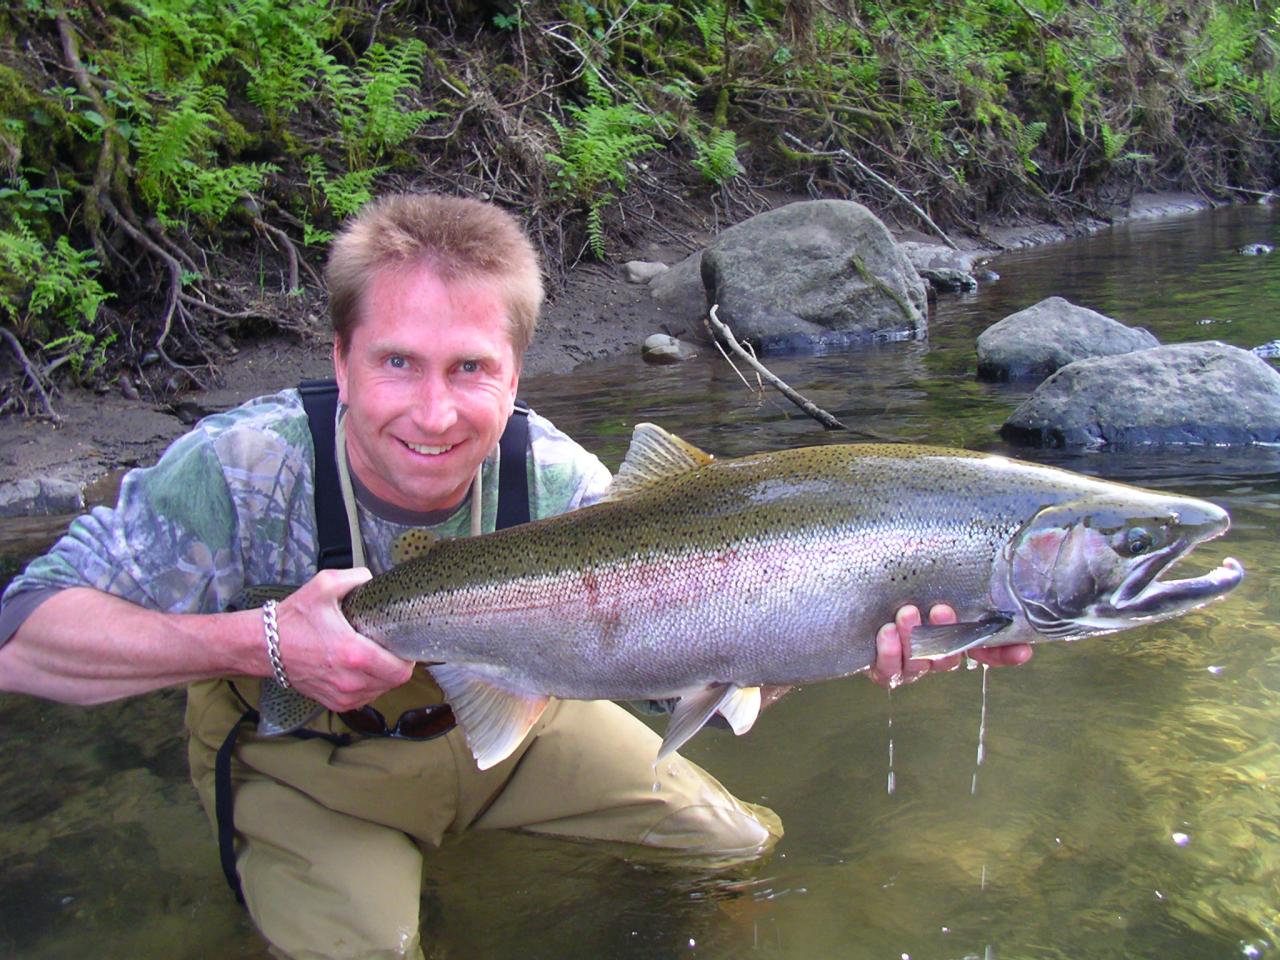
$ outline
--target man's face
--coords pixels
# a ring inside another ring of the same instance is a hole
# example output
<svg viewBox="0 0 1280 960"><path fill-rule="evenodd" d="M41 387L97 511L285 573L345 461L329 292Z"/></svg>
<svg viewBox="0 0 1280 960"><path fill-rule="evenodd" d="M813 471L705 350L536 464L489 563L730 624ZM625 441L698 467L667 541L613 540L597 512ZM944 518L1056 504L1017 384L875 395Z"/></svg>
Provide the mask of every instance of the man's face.
<svg viewBox="0 0 1280 960"><path fill-rule="evenodd" d="M497 444L513 408L519 376L504 306L492 286L484 283L443 284L429 266L419 265L377 273L366 291L347 351L335 344L334 360L341 401L347 405L346 436L351 468L373 495L413 512L450 509L461 503L481 462Z"/></svg>

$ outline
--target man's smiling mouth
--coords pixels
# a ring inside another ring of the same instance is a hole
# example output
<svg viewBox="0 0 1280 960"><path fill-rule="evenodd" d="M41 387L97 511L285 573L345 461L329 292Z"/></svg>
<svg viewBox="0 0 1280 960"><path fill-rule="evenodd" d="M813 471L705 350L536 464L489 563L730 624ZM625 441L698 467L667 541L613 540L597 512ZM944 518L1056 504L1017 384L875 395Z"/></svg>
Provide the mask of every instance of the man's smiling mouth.
<svg viewBox="0 0 1280 960"><path fill-rule="evenodd" d="M401 442L412 451L421 455L429 455L431 456L440 455L454 448L455 444L440 446L413 443L406 441Z"/></svg>

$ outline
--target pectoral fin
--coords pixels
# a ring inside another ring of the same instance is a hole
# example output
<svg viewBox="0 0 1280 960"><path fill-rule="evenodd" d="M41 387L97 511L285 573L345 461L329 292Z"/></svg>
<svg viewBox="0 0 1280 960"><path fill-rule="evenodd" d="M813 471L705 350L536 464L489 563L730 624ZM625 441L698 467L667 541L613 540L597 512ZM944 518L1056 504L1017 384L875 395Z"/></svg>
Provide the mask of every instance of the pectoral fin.
<svg viewBox="0 0 1280 960"><path fill-rule="evenodd" d="M674 710L657 757L659 761L675 752L704 726L717 711L723 715L737 735L745 733L754 723L760 707L760 692L758 687L741 688L732 683L716 683L681 697Z"/></svg>
<svg viewBox="0 0 1280 960"><path fill-rule="evenodd" d="M521 694L501 689L464 667L439 663L429 668L445 695L463 732L479 769L486 770L509 757L524 739L550 702L548 697Z"/></svg>
<svg viewBox="0 0 1280 960"><path fill-rule="evenodd" d="M921 625L914 628L911 634L911 655L916 658L935 659L955 654L981 645L1013 623L1012 618L997 614L975 622L963 622L947 625Z"/></svg>
<svg viewBox="0 0 1280 960"><path fill-rule="evenodd" d="M258 734L265 736L278 736L294 732L307 724L325 708L292 689L283 688L272 678L264 678L260 685Z"/></svg>

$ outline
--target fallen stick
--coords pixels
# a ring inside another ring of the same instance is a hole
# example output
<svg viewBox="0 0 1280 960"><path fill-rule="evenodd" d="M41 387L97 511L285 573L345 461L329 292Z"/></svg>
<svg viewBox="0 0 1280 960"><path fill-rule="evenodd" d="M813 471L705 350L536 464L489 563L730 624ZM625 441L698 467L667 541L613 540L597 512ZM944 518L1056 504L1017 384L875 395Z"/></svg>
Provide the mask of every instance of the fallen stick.
<svg viewBox="0 0 1280 960"><path fill-rule="evenodd" d="M725 345L747 363L764 379L807 414L828 429L848 429L841 421L804 397L767 369L764 365L741 345L727 325L720 321L717 315L718 304L709 307L707 321Z"/></svg>

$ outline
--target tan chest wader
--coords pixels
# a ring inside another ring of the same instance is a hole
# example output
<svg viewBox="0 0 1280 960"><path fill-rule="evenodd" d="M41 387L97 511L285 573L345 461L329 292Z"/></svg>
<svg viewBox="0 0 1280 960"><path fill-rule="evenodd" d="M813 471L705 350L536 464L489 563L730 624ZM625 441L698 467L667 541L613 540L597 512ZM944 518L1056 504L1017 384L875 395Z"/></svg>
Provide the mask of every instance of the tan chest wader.
<svg viewBox="0 0 1280 960"><path fill-rule="evenodd" d="M298 385L312 434L315 456L314 494L319 548L317 569L344 569L353 566L352 525L356 522L354 512L348 517L338 466L335 427L338 392L334 379L303 381ZM500 453L496 530L530 521L527 471L529 406L518 400L499 443ZM244 904L234 849L234 801L231 785L231 761L240 732L246 723L256 724L259 718L256 710L249 706L218 749L215 764L215 809L221 865L227 881L238 902ZM352 743L352 735L301 729L288 735L300 739L321 738L339 747Z"/></svg>

